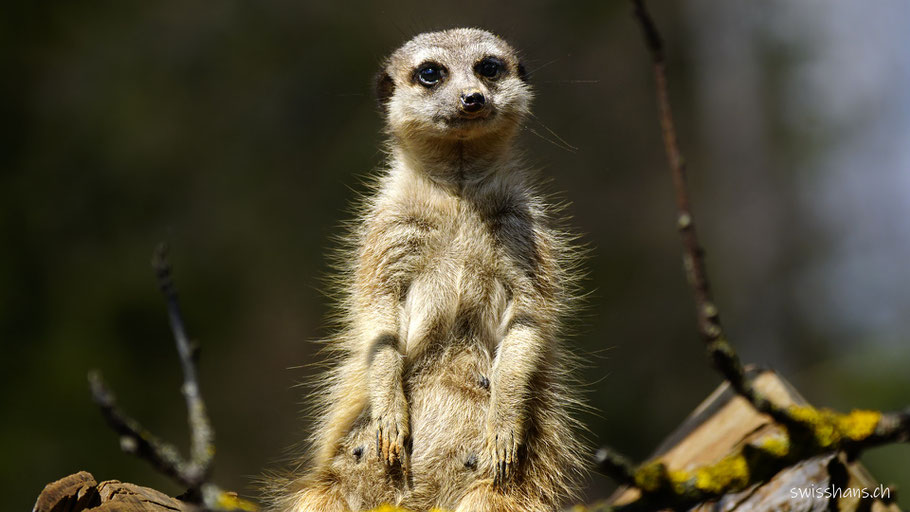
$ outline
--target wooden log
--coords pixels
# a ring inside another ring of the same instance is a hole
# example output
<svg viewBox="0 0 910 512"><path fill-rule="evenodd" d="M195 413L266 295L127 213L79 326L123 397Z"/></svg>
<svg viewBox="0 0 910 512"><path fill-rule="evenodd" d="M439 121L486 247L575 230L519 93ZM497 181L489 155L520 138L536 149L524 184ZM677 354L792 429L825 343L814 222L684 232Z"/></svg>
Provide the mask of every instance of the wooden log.
<svg viewBox="0 0 910 512"><path fill-rule="evenodd" d="M46 485L37 500L32 512L81 512L85 511L98 512L196 512L198 509L192 505L150 488L113 480L97 483L91 473L81 471Z"/></svg>
<svg viewBox="0 0 910 512"><path fill-rule="evenodd" d="M727 495L717 502L700 504L690 510L697 512L745 512L775 510L852 512L856 511L899 512L893 490L889 490L890 498L857 497L852 495L865 489L872 494L876 489L885 490L858 461L848 461L845 453L831 453L803 461L779 472L769 481L741 492ZM663 441L650 460L663 462L669 470L691 470L716 463L744 446L782 435L782 429L766 415L758 413L745 399L735 393L726 381L697 407L683 423ZM773 371L751 369L758 390L779 406L807 405L807 401L787 382ZM639 490L623 486L607 501L606 506L627 504L639 497ZM835 499L834 492L839 489L842 494Z"/></svg>

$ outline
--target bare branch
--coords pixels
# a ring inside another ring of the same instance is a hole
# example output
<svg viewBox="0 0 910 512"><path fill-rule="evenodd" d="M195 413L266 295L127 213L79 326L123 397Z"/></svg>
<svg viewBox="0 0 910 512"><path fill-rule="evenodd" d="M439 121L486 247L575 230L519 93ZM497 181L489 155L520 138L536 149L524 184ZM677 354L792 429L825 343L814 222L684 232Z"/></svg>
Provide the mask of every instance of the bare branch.
<svg viewBox="0 0 910 512"><path fill-rule="evenodd" d="M704 253L698 238L686 178L686 163L680 151L669 98L664 50L661 36L643 0L631 0L653 63L660 124L676 199L678 227L682 242L685 269L694 298L699 333L706 343L713 364L737 394L746 399L757 411L768 415L785 430L779 438L745 446L714 463L690 470L669 470L663 462L655 461L643 464L634 469L628 461L608 448L602 448L597 455L599 468L622 483L636 487L642 492L639 499L617 509L626 510L653 510L668 507L679 508L713 499L767 480L782 469L813 457L841 451L854 455L869 447L910 440L910 409L898 413L858 410L846 414L805 406L775 404L757 389L725 335L711 291L704 262Z"/></svg>
<svg viewBox="0 0 910 512"><path fill-rule="evenodd" d="M120 437L121 448L128 453L134 454L148 461L158 470L179 482L186 487L193 487L192 482L186 479L184 475L186 466L176 447L159 439L143 427L135 420L121 412L117 407L114 395L106 386L99 372L91 371L88 377L93 399L100 409L108 424Z"/></svg>
<svg viewBox="0 0 910 512"><path fill-rule="evenodd" d="M202 504L207 510L257 510L255 504L237 497L235 493L226 492L208 481L215 451L214 434L198 384L196 369L196 351L186 333L172 277L172 270L167 258L167 246L161 243L156 249L152 262L160 288L165 297L170 322L181 364L184 379L182 389L187 408L191 439L190 456L188 460L183 458L174 446L159 439L153 435L138 422L123 413L118 409L113 395L105 385L98 372L90 372L89 379L92 395L112 429L120 435L122 449L148 461L158 470L189 489L180 499Z"/></svg>
<svg viewBox="0 0 910 512"><path fill-rule="evenodd" d="M686 162L680 151L670 103L662 38L643 0L632 0L635 14L644 34L645 41L652 58L660 122L667 157L675 192L677 211L677 225L682 240L684 265L695 303L698 329L708 348L709 355L715 367L739 394L751 402L756 409L769 415L777 421L789 427L800 428L800 424L796 422L782 409L776 406L755 389L745 372L739 358L727 340L720 321L719 312L712 295L704 261L704 252L698 239L694 217L690 205L690 196L686 179Z"/></svg>
<svg viewBox="0 0 910 512"><path fill-rule="evenodd" d="M186 333L179 306L176 290L173 283L171 266L167 258L167 245L163 243L157 247L152 260L152 265L156 273L160 289L165 296L170 323L180 359L184 377L182 392L186 401L191 436L190 459L185 476L198 485L206 480L211 470L211 465L214 454L214 434L199 387L195 367L196 351L190 342Z"/></svg>

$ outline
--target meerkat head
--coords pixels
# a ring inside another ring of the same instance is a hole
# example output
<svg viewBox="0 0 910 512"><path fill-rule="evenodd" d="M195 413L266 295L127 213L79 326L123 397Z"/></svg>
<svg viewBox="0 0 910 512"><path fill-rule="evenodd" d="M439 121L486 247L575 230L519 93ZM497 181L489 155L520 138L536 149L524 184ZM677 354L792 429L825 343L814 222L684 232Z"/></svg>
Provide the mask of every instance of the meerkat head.
<svg viewBox="0 0 910 512"><path fill-rule="evenodd" d="M387 59L377 79L377 96L385 112L389 131L401 139L411 138L464 141L492 135L507 141L516 130L529 108L532 97L525 70L513 48L500 38L484 30L463 28L420 34L407 42Z"/></svg>

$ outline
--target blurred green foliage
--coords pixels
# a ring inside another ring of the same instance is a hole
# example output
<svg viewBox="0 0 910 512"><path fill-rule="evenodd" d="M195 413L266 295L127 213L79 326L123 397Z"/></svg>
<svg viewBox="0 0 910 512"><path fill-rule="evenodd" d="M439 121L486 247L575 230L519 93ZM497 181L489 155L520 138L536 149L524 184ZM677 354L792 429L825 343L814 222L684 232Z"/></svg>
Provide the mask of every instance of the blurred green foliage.
<svg viewBox="0 0 910 512"><path fill-rule="evenodd" d="M574 343L590 362L583 372L596 413L585 418L594 443L607 442L641 459L719 382L703 358L680 265L669 181L664 168L647 58L625 2L355 2L342 6L320 1L318 2L25 2L5 6L0 21L0 54L5 65L0 108L0 340L4 372L0 373L0 454L0 489L10 510L26 510L45 483L84 468L100 479L118 479L180 492L142 462L122 453L89 399L85 376L89 368L101 369L124 409L161 436L186 447L185 413L179 393L179 367L149 263L154 245L169 241L189 332L201 345L201 380L217 433L216 482L254 496L251 480L306 435L298 414L306 389L292 386L313 373L326 305L320 278L327 270L324 255L362 178L383 163L381 120L371 96L371 78L383 56L417 31L461 25L481 26L502 34L523 50L537 94L535 114L522 138L530 159L573 204L568 211L592 251L586 288L592 291ZM692 127L698 119L690 32L677 5L654 5L670 49L672 93L696 189L696 213L700 211L720 305L735 341L760 307L775 307L777 296L750 303L747 290L735 287L752 268L720 251L727 226L736 225L736 209L719 212L712 197L720 191L709 173L706 143ZM906 371L879 371L881 361L895 361L893 350L864 366L857 357L841 358L797 317L789 317L781 338L740 344L745 360L778 364L808 398L823 405L895 408L908 402ZM906 446L877 450L872 468L884 481L910 486ZM589 497L604 497L613 484L593 476ZM784 161L794 140L782 129L778 147ZM549 141L551 130L579 149L570 152ZM793 260L808 265L812 259L796 247Z"/></svg>

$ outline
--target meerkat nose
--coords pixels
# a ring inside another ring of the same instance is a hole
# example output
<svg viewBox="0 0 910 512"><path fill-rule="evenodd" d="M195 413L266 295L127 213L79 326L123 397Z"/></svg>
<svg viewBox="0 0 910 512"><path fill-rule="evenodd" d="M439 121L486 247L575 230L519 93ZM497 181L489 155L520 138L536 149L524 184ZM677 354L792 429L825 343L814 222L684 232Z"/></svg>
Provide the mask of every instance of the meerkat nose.
<svg viewBox="0 0 910 512"><path fill-rule="evenodd" d="M461 99L462 109L467 112L472 113L479 111L484 107L485 101L484 95L478 91L469 91L461 94Z"/></svg>

